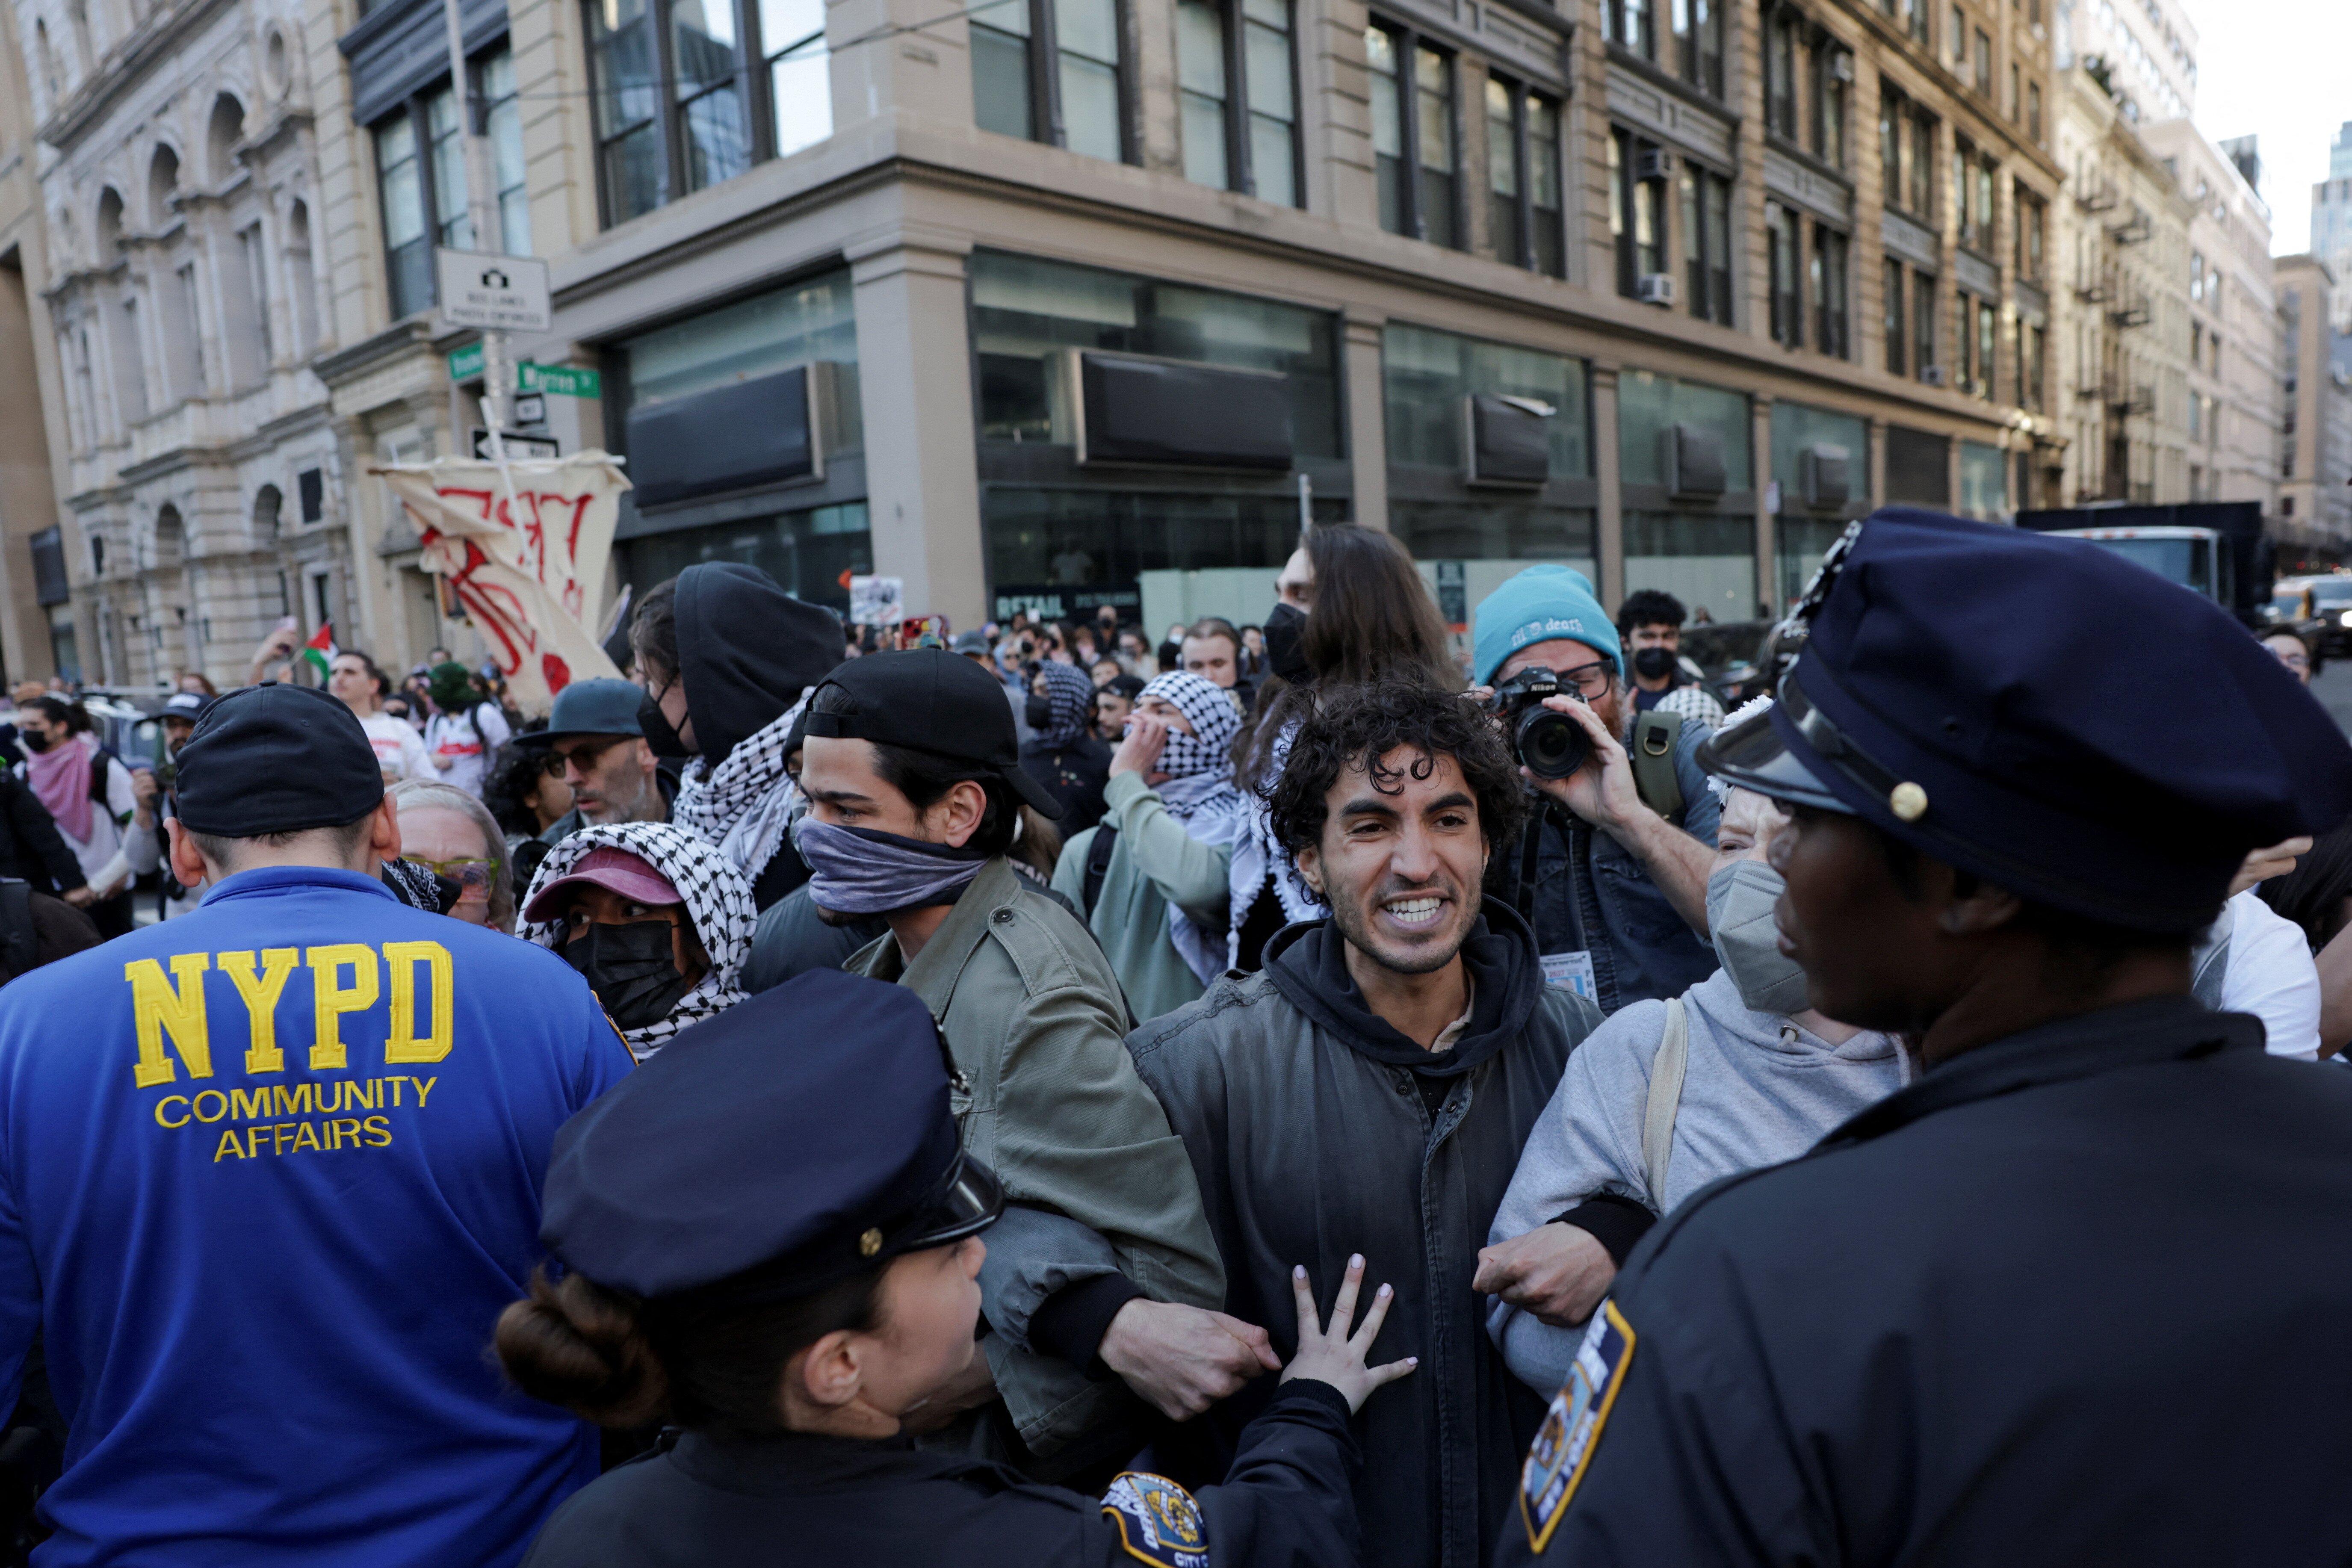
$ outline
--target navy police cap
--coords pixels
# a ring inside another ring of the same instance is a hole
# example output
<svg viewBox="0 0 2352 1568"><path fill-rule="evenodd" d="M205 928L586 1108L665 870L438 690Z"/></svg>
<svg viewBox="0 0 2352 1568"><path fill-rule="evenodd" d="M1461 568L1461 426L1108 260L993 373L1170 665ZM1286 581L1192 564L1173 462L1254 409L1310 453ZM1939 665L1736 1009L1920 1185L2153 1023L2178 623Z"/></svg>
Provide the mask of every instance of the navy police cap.
<svg viewBox="0 0 2352 1568"><path fill-rule="evenodd" d="M775 1300L811 1292L899 1254L946 1244L983 1229L1002 1209L1002 1190L987 1167L962 1153L950 1104L947 1055L929 1011L910 990L835 970L814 970L688 1030L558 1131L547 1175L541 1240L568 1268L639 1297L664 1296L727 1282L729 1292Z"/></svg>
<svg viewBox="0 0 2352 1568"><path fill-rule="evenodd" d="M385 788L372 742L349 706L323 690L270 682L232 691L205 707L177 754L176 814L185 828L208 835L240 838L351 824L381 805Z"/></svg>
<svg viewBox="0 0 2352 1568"><path fill-rule="evenodd" d="M2335 826L2352 811L2352 747L2320 704L2243 627L2210 601L2091 542L1898 508L1879 511L1850 533L1807 598L1811 632L1771 710L1709 738L1699 761L1727 780L1783 799L1853 813L1922 851L2031 900L2093 920L2147 931L2190 932L2214 919L2248 850Z"/></svg>

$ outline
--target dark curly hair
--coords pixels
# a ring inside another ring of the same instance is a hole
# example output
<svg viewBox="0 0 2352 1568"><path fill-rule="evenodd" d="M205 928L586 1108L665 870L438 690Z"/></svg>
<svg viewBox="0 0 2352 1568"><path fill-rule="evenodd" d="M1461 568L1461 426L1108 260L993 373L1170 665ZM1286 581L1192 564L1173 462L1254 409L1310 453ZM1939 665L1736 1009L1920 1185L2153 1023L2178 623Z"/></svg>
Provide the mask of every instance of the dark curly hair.
<svg viewBox="0 0 2352 1568"><path fill-rule="evenodd" d="M1328 795L1345 772L1360 765L1368 768L1374 789L1385 794L1400 793L1406 770L1417 780L1428 777L1436 756L1452 755L1477 805L1480 826L1490 853L1515 840L1524 825L1528 808L1514 759L1495 721L1463 694L1411 680L1383 680L1360 686L1322 687L1319 704L1301 721L1270 801L1271 827L1276 839L1290 855L1318 845L1328 815ZM1404 769L1383 768L1380 762L1400 747L1417 751L1422 756Z"/></svg>
<svg viewBox="0 0 2352 1568"><path fill-rule="evenodd" d="M535 794L544 777L545 752L509 742L498 748L481 785L480 798L500 827L507 833L534 836L541 830L535 814L523 798Z"/></svg>
<svg viewBox="0 0 2352 1568"><path fill-rule="evenodd" d="M1687 621L1687 611L1683 603L1671 595L1656 589L1640 589L1627 595L1621 605L1617 617L1617 626L1622 636L1629 636L1641 626L1664 625L1678 628Z"/></svg>

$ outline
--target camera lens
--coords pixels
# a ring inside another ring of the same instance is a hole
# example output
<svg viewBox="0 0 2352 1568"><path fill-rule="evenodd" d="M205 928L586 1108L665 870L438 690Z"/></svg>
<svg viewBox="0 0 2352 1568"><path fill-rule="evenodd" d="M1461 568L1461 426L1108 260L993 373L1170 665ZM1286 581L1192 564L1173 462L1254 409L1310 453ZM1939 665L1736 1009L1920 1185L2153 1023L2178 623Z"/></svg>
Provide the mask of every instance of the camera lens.
<svg viewBox="0 0 2352 1568"><path fill-rule="evenodd" d="M1525 712L1516 727L1515 742L1519 760L1539 778L1563 778L1576 772L1590 753L1591 741L1583 728L1566 714L1538 707Z"/></svg>

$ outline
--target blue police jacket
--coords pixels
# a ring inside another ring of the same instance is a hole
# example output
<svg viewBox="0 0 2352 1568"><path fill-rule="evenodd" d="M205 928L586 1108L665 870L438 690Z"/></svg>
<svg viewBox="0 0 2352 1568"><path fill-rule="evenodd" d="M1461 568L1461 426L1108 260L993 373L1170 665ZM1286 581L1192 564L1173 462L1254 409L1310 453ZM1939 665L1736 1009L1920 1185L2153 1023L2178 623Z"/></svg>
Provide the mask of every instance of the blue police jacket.
<svg viewBox="0 0 2352 1568"><path fill-rule="evenodd" d="M122 1563L171 1565L512 1563L557 1502L597 1474L593 1430L504 1387L485 1350L499 1310L523 1293L539 1254L540 1189L555 1130L628 1069L629 1057L582 978L546 949L401 904L376 880L327 868L271 867L225 878L193 912L34 972L0 991L0 1411L11 1407L37 1331L70 1435L63 1475L39 1505L54 1538L35 1552L41 1567Z"/></svg>

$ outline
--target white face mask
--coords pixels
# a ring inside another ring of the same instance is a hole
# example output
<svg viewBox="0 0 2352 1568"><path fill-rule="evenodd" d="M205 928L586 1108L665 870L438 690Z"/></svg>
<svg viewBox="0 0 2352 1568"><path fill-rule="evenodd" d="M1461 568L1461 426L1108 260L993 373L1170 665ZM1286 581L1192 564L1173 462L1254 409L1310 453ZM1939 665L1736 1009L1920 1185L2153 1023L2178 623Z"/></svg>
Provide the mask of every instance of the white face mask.
<svg viewBox="0 0 2352 1568"><path fill-rule="evenodd" d="M1786 886L1781 877L1763 861L1741 860L1718 868L1709 877L1706 904L1713 942L1723 968L1731 976L1746 1005L1754 1011L1785 1016L1805 1008L1810 1001L1803 970L1780 951L1773 908Z"/></svg>

